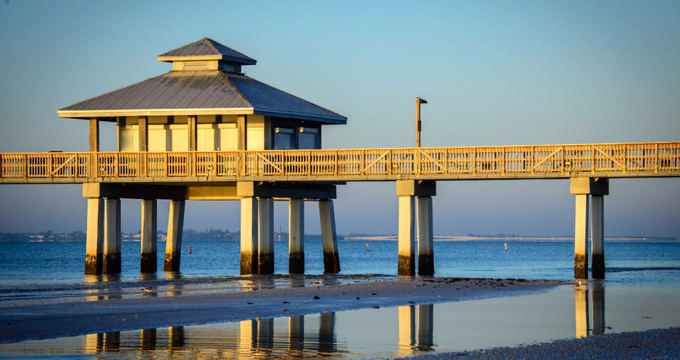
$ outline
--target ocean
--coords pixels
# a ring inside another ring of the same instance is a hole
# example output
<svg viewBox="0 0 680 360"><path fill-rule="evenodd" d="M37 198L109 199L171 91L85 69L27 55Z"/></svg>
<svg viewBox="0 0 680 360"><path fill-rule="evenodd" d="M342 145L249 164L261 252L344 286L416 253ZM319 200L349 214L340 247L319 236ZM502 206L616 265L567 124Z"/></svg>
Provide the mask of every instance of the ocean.
<svg viewBox="0 0 680 360"><path fill-rule="evenodd" d="M387 357L427 353L431 351L457 351L524 344L608 333L680 326L680 241L605 241L606 280L588 282L587 287L564 285L546 293L536 295L388 308L355 310L293 317L151 329L141 329L0 344L0 358L175 358L211 357L300 358L336 357L343 358ZM114 276L87 276L83 275L85 244L81 242L0 243L0 312L9 312L16 304L63 303L93 296L97 300L139 296L141 287L153 286L169 293L178 289L192 292L223 290L239 291L239 241L185 241L182 245L181 273L177 274L159 272L153 276L139 274L139 242L122 242L122 274ZM476 240L472 241L434 241L436 277L462 277L469 278L573 280L573 241L521 241ZM287 276L287 241L275 241L275 275L257 281L268 286L290 286L296 280L307 286L318 279L352 282L396 277L397 241L339 240L338 247L342 272L337 275L323 275L321 241L305 242L306 277ZM412 324L429 323L421 339L421 328L404 341L401 330L404 313L411 313ZM164 243L160 242L158 268L162 269ZM244 328L256 330L244 342ZM292 323L303 327L294 337Z"/></svg>

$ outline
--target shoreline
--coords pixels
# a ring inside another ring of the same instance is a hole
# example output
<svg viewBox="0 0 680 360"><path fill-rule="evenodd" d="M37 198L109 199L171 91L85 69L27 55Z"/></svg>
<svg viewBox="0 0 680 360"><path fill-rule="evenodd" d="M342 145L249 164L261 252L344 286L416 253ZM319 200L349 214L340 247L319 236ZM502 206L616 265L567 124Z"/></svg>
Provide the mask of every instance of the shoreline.
<svg viewBox="0 0 680 360"><path fill-rule="evenodd" d="M204 293L194 293L180 289L138 289L141 296L108 300L106 296L87 297L77 302L19 305L4 308L0 318L0 343L5 343L79 335L98 332L119 331L168 326L181 326L311 314L335 311L474 300L541 293L572 282L510 279L428 278L402 278L363 281L326 285L322 280L312 286L300 287L268 288L253 287L250 280L242 280L245 290L235 291L215 291Z"/></svg>

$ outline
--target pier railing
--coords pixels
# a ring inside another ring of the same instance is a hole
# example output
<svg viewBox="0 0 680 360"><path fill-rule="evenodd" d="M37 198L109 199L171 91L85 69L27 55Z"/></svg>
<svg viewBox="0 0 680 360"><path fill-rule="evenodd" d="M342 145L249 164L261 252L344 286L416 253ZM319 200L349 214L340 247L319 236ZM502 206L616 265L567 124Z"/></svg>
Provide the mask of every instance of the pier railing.
<svg viewBox="0 0 680 360"><path fill-rule="evenodd" d="M243 180L285 181L355 181L417 179L447 180L466 179L543 178L565 178L582 176L603 177L647 177L680 176L680 142L646 143L472 147L311 150L156 152L88 152L0 153L0 183L38 183L131 182L225 182Z"/></svg>

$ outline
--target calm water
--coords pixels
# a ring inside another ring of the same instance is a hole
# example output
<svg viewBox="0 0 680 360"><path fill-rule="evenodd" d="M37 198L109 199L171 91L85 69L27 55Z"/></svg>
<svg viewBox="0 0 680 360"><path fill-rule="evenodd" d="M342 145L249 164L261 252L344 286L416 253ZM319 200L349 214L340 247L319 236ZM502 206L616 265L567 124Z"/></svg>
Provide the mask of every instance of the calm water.
<svg viewBox="0 0 680 360"><path fill-rule="evenodd" d="M606 242L607 272L605 281L592 281L585 287L564 286L540 295L425 305L349 311L293 317L104 333L0 345L0 358L68 357L96 358L221 356L228 357L356 357L397 356L433 351L454 351L537 342L615 332L680 326L680 242ZM173 276L160 272L155 277L143 277L138 273L139 243L125 242L123 246L123 269L121 275L104 282L83 275L85 243L0 243L0 312L12 304L43 301L62 302L80 298L95 289L97 293L132 296L149 282L169 288L181 283L183 291L207 291L229 288L231 279L239 275L239 242L184 242L181 275ZM458 242L435 242L435 265L438 276L571 280L573 276L573 243L568 241L550 242L508 242L507 252L502 241L462 241ZM396 241L340 241L338 245L343 275L335 277L339 281L370 279L369 274L391 277L396 276ZM305 245L307 277L301 281L310 283L323 273L321 242L309 241ZM275 242L276 263L272 286L287 286L287 242ZM185 252L189 244L193 254Z"/></svg>

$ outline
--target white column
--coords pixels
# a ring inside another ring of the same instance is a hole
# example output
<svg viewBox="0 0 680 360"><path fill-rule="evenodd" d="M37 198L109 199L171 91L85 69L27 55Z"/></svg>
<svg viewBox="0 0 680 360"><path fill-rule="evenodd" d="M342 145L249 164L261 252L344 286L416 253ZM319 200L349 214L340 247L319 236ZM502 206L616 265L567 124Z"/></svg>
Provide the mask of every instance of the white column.
<svg viewBox="0 0 680 360"><path fill-rule="evenodd" d="M120 198L108 198L105 200L104 243L104 255L103 274L117 274L121 272L121 223Z"/></svg>
<svg viewBox="0 0 680 360"><path fill-rule="evenodd" d="M257 219L258 208L257 199L253 197L248 197L240 199L241 209L240 254L240 273L244 275L257 273L258 266L257 261L258 248L257 243L258 234Z"/></svg>
<svg viewBox="0 0 680 360"><path fill-rule="evenodd" d="M167 231L166 246L164 264L164 271L178 272L180 270L181 248L183 227L185 204L185 200L171 200L169 208L168 226Z"/></svg>
<svg viewBox="0 0 680 360"><path fill-rule="evenodd" d="M305 269L304 258L304 199L289 199L289 273L294 274L304 274Z"/></svg>
<svg viewBox="0 0 680 360"><path fill-rule="evenodd" d="M578 279L587 279L588 277L587 240L588 234L588 220L589 216L588 211L588 195L584 194L577 194L575 197L575 238L574 269L574 276Z"/></svg>
<svg viewBox="0 0 680 360"><path fill-rule="evenodd" d="M415 249L414 208L415 196L399 196L398 239L398 275L403 276L414 276L416 267L415 258L416 253Z"/></svg>
<svg viewBox="0 0 680 360"><path fill-rule="evenodd" d="M153 199L150 200L144 199L141 202L141 249L140 272L145 273L153 273L157 271L157 200Z"/></svg>
<svg viewBox="0 0 680 360"><path fill-rule="evenodd" d="M259 274L274 274L274 259L273 236L273 217L274 207L272 198L258 198L258 271Z"/></svg>
<svg viewBox="0 0 680 360"><path fill-rule="evenodd" d="M433 230L432 213L432 198L429 196L419 196L416 201L417 215L417 230L418 252L418 274L430 276L434 274Z"/></svg>
<svg viewBox="0 0 680 360"><path fill-rule="evenodd" d="M102 272L103 262L103 225L104 221L103 216L103 200L100 198L87 198L87 223L86 246L85 274L99 274Z"/></svg>
<svg viewBox="0 0 680 360"><path fill-rule="evenodd" d="M596 279L604 279L605 275L604 236L604 195L592 195L591 198L592 203L591 208L592 213L591 218L591 267L592 277Z"/></svg>
<svg viewBox="0 0 680 360"><path fill-rule="evenodd" d="M333 204L331 200L320 200L318 203L321 229L322 235L322 240L324 259L324 273L336 273L340 272L339 255L338 255L336 230Z"/></svg>

